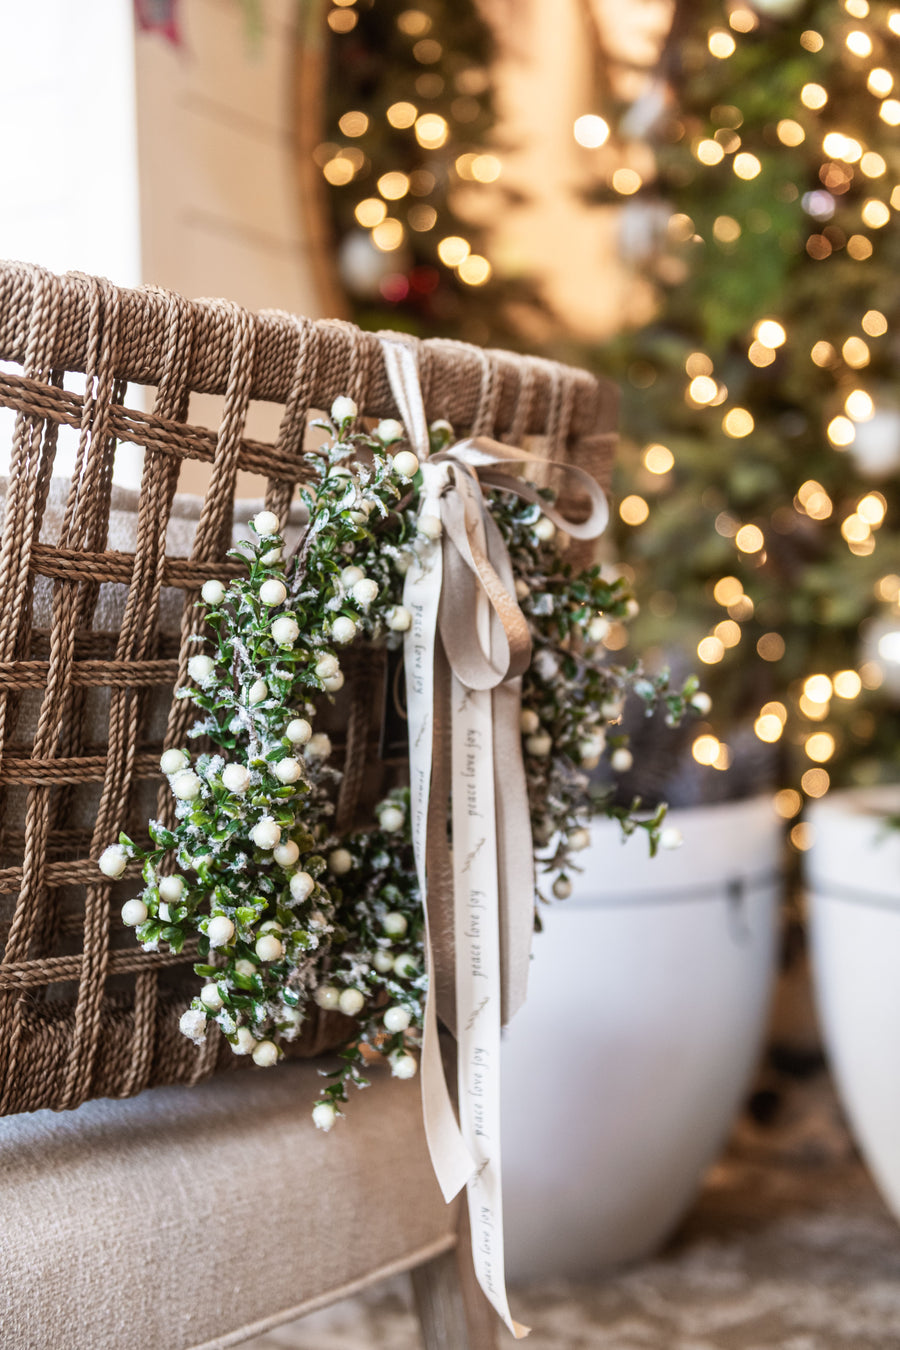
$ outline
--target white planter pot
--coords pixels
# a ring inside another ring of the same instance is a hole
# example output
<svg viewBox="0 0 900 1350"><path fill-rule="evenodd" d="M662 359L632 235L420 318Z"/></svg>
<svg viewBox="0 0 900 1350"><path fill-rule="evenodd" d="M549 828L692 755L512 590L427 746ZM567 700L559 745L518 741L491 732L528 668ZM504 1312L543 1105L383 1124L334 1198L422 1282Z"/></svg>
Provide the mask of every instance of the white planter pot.
<svg viewBox="0 0 900 1350"><path fill-rule="evenodd" d="M884 816L900 812L900 786L853 790L830 794L809 810L814 842L806 858L814 987L826 1049L838 1091L863 1154L887 1203L900 1222L900 832L885 827Z"/></svg>
<svg viewBox="0 0 900 1350"><path fill-rule="evenodd" d="M694 1196L705 1169L718 1153L753 1072L763 1035L773 975L782 828L767 798L678 812L669 817L685 836L681 849L650 860L643 832L622 845L618 824L597 821L572 898L541 911L546 930L535 939L528 1000L508 1031L503 1058L503 1160L507 1263L512 1279L581 1274L647 1256L671 1233Z"/></svg>

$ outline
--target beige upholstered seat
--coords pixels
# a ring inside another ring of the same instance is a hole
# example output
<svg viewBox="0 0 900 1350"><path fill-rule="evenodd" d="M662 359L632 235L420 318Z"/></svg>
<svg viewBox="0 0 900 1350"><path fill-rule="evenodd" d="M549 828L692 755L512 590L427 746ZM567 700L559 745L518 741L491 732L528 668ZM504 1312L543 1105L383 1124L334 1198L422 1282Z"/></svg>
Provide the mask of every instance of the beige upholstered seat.
<svg viewBox="0 0 900 1350"><path fill-rule="evenodd" d="M308 1110L317 1093L317 1065L292 1063L272 1073L253 1071L224 1075L193 1088L166 1087L130 1100L91 1101L72 1113L39 1112L0 1120L0 1345L25 1350L220 1350L397 1272L420 1267L417 1283L425 1346L479 1350L493 1341L492 1315L480 1293L469 1285L463 1253L464 1301L454 1286L458 1206L445 1206L432 1173L423 1135L417 1085L397 1082L377 1067L370 1090L353 1094L347 1116L327 1137L313 1127Z"/></svg>

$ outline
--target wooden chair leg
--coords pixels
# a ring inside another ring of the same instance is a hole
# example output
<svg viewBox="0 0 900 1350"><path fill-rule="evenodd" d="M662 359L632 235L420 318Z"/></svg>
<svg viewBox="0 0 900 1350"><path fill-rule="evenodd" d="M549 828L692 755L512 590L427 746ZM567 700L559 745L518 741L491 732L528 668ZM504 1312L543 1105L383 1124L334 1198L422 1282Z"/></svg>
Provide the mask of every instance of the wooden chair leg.
<svg viewBox="0 0 900 1350"><path fill-rule="evenodd" d="M471 1263L471 1244L466 1205L462 1204L459 1241L455 1250L444 1254L411 1272L414 1292L425 1350L496 1350L497 1317L478 1285Z"/></svg>

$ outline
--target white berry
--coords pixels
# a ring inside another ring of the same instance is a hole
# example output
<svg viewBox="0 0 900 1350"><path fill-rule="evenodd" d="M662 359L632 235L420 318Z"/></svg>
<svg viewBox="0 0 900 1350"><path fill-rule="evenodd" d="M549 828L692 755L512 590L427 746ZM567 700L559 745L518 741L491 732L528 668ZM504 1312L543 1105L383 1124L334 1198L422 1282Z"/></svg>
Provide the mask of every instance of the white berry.
<svg viewBox="0 0 900 1350"><path fill-rule="evenodd" d="M166 923L171 923L171 912L169 904L161 900L158 905L157 914L159 919Z"/></svg>
<svg viewBox="0 0 900 1350"><path fill-rule="evenodd" d="M338 396L331 405L331 418L334 423L339 426L346 421L356 418L358 414L358 408L356 403L352 398L345 396Z"/></svg>
<svg viewBox="0 0 900 1350"><path fill-rule="evenodd" d="M224 766L221 776L223 785L231 792L237 794L244 794L250 786L251 776L249 769L245 766L237 763L229 763Z"/></svg>
<svg viewBox="0 0 900 1350"><path fill-rule="evenodd" d="M333 1128L337 1117L337 1113L334 1106L330 1103L326 1102L319 1102L312 1110L312 1119L315 1126L327 1133Z"/></svg>
<svg viewBox="0 0 900 1350"><path fill-rule="evenodd" d="M198 654L190 658L187 665L187 670L190 678L198 684L203 685L209 682L215 673L215 663L212 658L207 655Z"/></svg>
<svg viewBox="0 0 900 1350"><path fill-rule="evenodd" d="M357 582L363 579L365 575L363 569L356 565L348 565L341 570L340 577L341 583L345 589L350 589Z"/></svg>
<svg viewBox="0 0 900 1350"><path fill-rule="evenodd" d="M143 923L148 918L149 910L145 903L139 899L131 899L122 906L121 915L124 926L136 927Z"/></svg>
<svg viewBox="0 0 900 1350"><path fill-rule="evenodd" d="M534 735L539 729L540 725L540 721L537 713L530 709L522 709L520 716L520 728L522 733L526 735Z"/></svg>
<svg viewBox="0 0 900 1350"><path fill-rule="evenodd" d="M182 1015L179 1022L179 1030L196 1044L200 1044L205 1041L207 1029L207 1019L206 1014L202 1009L188 1008Z"/></svg>
<svg viewBox="0 0 900 1350"><path fill-rule="evenodd" d="M298 902L303 902L311 895L315 887L315 882L312 876L306 871L299 871L291 876L289 886L292 897Z"/></svg>
<svg viewBox="0 0 900 1350"><path fill-rule="evenodd" d="M375 952L373 959L373 964L377 972L384 974L392 970L394 959L392 955L388 950L380 949Z"/></svg>
<svg viewBox="0 0 900 1350"><path fill-rule="evenodd" d="M349 616L339 615L332 623L332 635L335 641L342 645L352 642L357 633L357 624Z"/></svg>
<svg viewBox="0 0 900 1350"><path fill-rule="evenodd" d="M400 1079L408 1080L414 1078L417 1072L418 1064L414 1057L404 1052L390 1056L392 1075Z"/></svg>
<svg viewBox="0 0 900 1350"><path fill-rule="evenodd" d="M298 861L300 851L298 845L292 840L288 840L278 845L273 850L274 861L284 868L292 866Z"/></svg>
<svg viewBox="0 0 900 1350"><path fill-rule="evenodd" d="M405 952L397 956L394 961L394 970L396 974L402 978L413 979L418 973L418 965L416 959L411 953Z"/></svg>
<svg viewBox="0 0 900 1350"><path fill-rule="evenodd" d="M404 479L413 479L419 467L419 461L416 455L407 449L394 454L392 464L396 473Z"/></svg>
<svg viewBox="0 0 900 1350"><path fill-rule="evenodd" d="M439 516L428 513L424 513L418 517L417 526L418 532L430 540L435 541L441 537L443 529L442 522Z"/></svg>
<svg viewBox="0 0 900 1350"><path fill-rule="evenodd" d="M295 643L300 633L299 625L291 615L281 615L273 621L270 631L274 640L279 646L290 647Z"/></svg>
<svg viewBox="0 0 900 1350"><path fill-rule="evenodd" d="M554 883L552 888L554 896L558 899L562 900L570 897L573 889L571 881L565 877L558 877Z"/></svg>
<svg viewBox="0 0 900 1350"><path fill-rule="evenodd" d="M274 933L266 933L259 937L255 945L255 951L261 962L270 962L278 960L284 955L284 948L280 939Z"/></svg>
<svg viewBox="0 0 900 1350"><path fill-rule="evenodd" d="M246 958L242 958L235 962L234 968L236 973L245 977L253 977L257 971L255 964L250 960Z"/></svg>
<svg viewBox="0 0 900 1350"><path fill-rule="evenodd" d="M107 847L102 853L98 861L98 866L101 872L107 877L114 880L120 877L126 869L128 861L128 856L124 848L118 843Z"/></svg>
<svg viewBox="0 0 900 1350"><path fill-rule="evenodd" d="M585 849L590 846L591 840L591 836L590 831L586 828L576 828L569 832L567 836L567 845L574 851L580 851Z"/></svg>
<svg viewBox="0 0 900 1350"><path fill-rule="evenodd" d="M708 693L704 691L699 691L690 699L690 706L698 713L705 716L711 711L712 705L712 701Z"/></svg>
<svg viewBox="0 0 900 1350"><path fill-rule="evenodd" d="M681 830L674 826L667 826L661 832L659 838L659 846L664 849L671 850L679 848L683 843L683 836Z"/></svg>
<svg viewBox="0 0 900 1350"><path fill-rule="evenodd" d="M201 779L190 770L177 773L171 780L171 788L174 795L179 799L189 801L197 798L201 790Z"/></svg>
<svg viewBox="0 0 900 1350"><path fill-rule="evenodd" d="M252 524L255 531L261 538L270 537L276 535L279 530L279 521L277 516L271 511L264 510L256 514L252 520Z"/></svg>
<svg viewBox="0 0 900 1350"><path fill-rule="evenodd" d="M405 632L410 628L412 621L412 614L405 606L399 605L391 608L387 615L387 625L392 631L401 632Z"/></svg>
<svg viewBox="0 0 900 1350"><path fill-rule="evenodd" d="M226 946L233 940L235 933L235 928L231 919L224 915L217 915L210 919L207 930L207 934L211 947L217 948Z"/></svg>
<svg viewBox="0 0 900 1350"><path fill-rule="evenodd" d="M226 590L222 582L218 580L211 579L204 583L201 589L201 596L205 603L214 606L220 605L225 598Z"/></svg>
<svg viewBox="0 0 900 1350"><path fill-rule="evenodd" d="M293 784L302 776L302 769L300 763L294 757L288 757L277 762L273 767L274 774L282 784Z"/></svg>
<svg viewBox="0 0 900 1350"><path fill-rule="evenodd" d="M343 848L339 848L332 851L328 856L328 865L333 875L344 875L352 868L353 860L349 851Z"/></svg>
<svg viewBox="0 0 900 1350"><path fill-rule="evenodd" d="M172 903L177 903L181 900L184 889L184 879L178 875L171 875L160 878L158 885L160 897L165 901Z"/></svg>
<svg viewBox="0 0 900 1350"><path fill-rule="evenodd" d="M265 1068L274 1066L278 1059L278 1050L273 1041L265 1040L258 1043L252 1052L252 1057L253 1061L257 1066Z"/></svg>
<svg viewBox="0 0 900 1350"><path fill-rule="evenodd" d="M598 616L592 619L588 625L587 631L589 639L593 642L598 643L604 640L609 633L611 626L609 622L606 618Z"/></svg>
<svg viewBox="0 0 900 1350"><path fill-rule="evenodd" d="M260 678L255 681L250 687L248 691L248 701L251 706L261 703L268 697L268 687L266 681Z"/></svg>
<svg viewBox="0 0 900 1350"><path fill-rule="evenodd" d="M260 556L260 561L265 565L273 565L281 561L283 554L283 550L281 546L276 546Z"/></svg>
<svg viewBox="0 0 900 1350"><path fill-rule="evenodd" d="M408 1029L411 1019L410 1013L403 1006L395 1005L385 1011L383 1019L386 1030L392 1033L399 1033Z"/></svg>
<svg viewBox="0 0 900 1350"><path fill-rule="evenodd" d="M276 578L269 578L262 583L259 590L259 597L262 603L270 607L281 604L287 599L287 588L281 580Z"/></svg>
<svg viewBox="0 0 900 1350"><path fill-rule="evenodd" d="M614 771L621 773L629 772L633 765L633 756L630 750L625 747L620 747L614 750L610 758L610 762Z"/></svg>
<svg viewBox="0 0 900 1350"><path fill-rule="evenodd" d="M330 738L326 733L318 733L310 737L305 752L307 758L315 758L326 759L330 756L332 749Z"/></svg>
<svg viewBox="0 0 900 1350"><path fill-rule="evenodd" d="M377 597L379 588L376 582L372 579L365 576L353 584L351 591L353 597L362 608L367 608Z"/></svg>
<svg viewBox="0 0 900 1350"><path fill-rule="evenodd" d="M251 1053L257 1044L256 1039L247 1027L239 1027L236 1034L236 1043L233 1043L232 1048L234 1053L242 1056Z"/></svg>
<svg viewBox="0 0 900 1350"><path fill-rule="evenodd" d="M217 985L214 983L208 983L202 987L199 997L204 1006L214 1013L220 1011L223 1006L223 1001Z"/></svg>
<svg viewBox="0 0 900 1350"><path fill-rule="evenodd" d="M626 618L635 618L640 611L640 603L633 597L626 602Z"/></svg>
<svg viewBox="0 0 900 1350"><path fill-rule="evenodd" d="M338 1009L347 1016L355 1016L364 1008L365 998L360 990L353 988L346 988L340 993Z"/></svg>
<svg viewBox="0 0 900 1350"><path fill-rule="evenodd" d="M162 755L160 761L160 768L163 773L169 776L179 772L188 766L189 758L183 751L176 749L168 749Z"/></svg>
<svg viewBox="0 0 900 1350"><path fill-rule="evenodd" d="M403 424L395 419L382 419L375 428L374 434L381 443L386 446L404 438L405 432Z"/></svg>
<svg viewBox="0 0 900 1350"><path fill-rule="evenodd" d="M379 814L378 818L381 829L387 832L395 832L401 830L404 826L406 817L404 811L397 807L392 805L384 808Z"/></svg>
<svg viewBox="0 0 900 1350"><path fill-rule="evenodd" d="M314 668L314 672L317 677L322 680L329 678L337 674L340 668L338 658L331 653L325 653L317 659Z"/></svg>
<svg viewBox="0 0 900 1350"><path fill-rule="evenodd" d="M540 733L528 736L525 743L528 753L537 757L545 757L549 755L551 751L553 742L551 736L546 733Z"/></svg>
<svg viewBox="0 0 900 1350"><path fill-rule="evenodd" d="M343 672L339 671L337 673L323 680L323 687L326 692L335 693L344 687L345 679Z"/></svg>
<svg viewBox="0 0 900 1350"><path fill-rule="evenodd" d="M399 938L406 934L408 927L408 922L406 916L399 912L388 912L382 919L382 928L386 935L393 938Z"/></svg>
<svg viewBox="0 0 900 1350"><path fill-rule="evenodd" d="M539 541L544 542L549 542L553 540L557 532L554 522L545 516L541 516L534 526L534 532Z"/></svg>
<svg viewBox="0 0 900 1350"><path fill-rule="evenodd" d="M317 988L314 995L314 999L318 1007L326 1011L338 1009L340 996L340 991L335 986L327 985L322 985Z"/></svg>
<svg viewBox="0 0 900 1350"><path fill-rule="evenodd" d="M266 850L274 849L281 842L281 828L272 817L266 816L259 820L250 832L250 839L258 848Z"/></svg>
<svg viewBox="0 0 900 1350"><path fill-rule="evenodd" d="M305 744L309 741L312 734L312 728L309 722L303 718L297 718L291 720L286 728L285 733L286 737L294 744Z"/></svg>

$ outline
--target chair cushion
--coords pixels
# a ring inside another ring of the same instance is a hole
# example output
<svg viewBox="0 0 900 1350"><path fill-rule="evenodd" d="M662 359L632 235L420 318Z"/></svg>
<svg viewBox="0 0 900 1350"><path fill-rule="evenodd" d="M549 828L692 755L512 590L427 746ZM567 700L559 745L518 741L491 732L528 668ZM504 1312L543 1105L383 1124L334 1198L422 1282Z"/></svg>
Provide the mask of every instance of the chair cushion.
<svg viewBox="0 0 900 1350"><path fill-rule="evenodd" d="M455 1244L456 1206L444 1206L426 1151L417 1085L395 1081L376 1066L370 1089L352 1095L347 1114L327 1136L314 1129L308 1112L319 1091L318 1065L289 1063L276 1070L220 1077L194 1088L170 1087L124 1101L92 1101L69 1113L40 1112L0 1120L0 1318L5 1344L29 1350L121 1350L138 1344L150 1350L206 1350L230 1346L385 1276L421 1263Z"/></svg>

